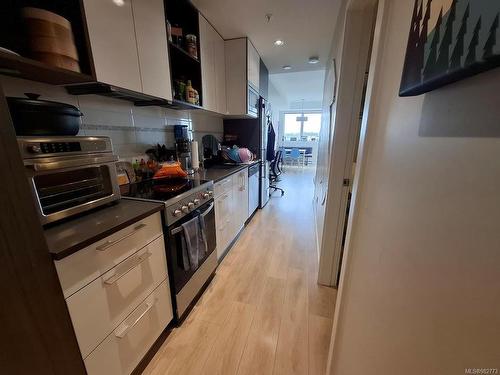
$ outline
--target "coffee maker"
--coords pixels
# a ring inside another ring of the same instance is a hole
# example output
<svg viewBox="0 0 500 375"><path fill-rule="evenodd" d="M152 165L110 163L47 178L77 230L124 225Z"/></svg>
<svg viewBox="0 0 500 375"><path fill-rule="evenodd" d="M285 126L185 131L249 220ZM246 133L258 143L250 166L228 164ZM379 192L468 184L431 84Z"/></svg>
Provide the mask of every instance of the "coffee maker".
<svg viewBox="0 0 500 375"><path fill-rule="evenodd" d="M174 134L176 142L176 148L177 158L181 165L181 168L189 175L194 174L195 172L192 165L191 142L188 136L188 127L185 125L174 125Z"/></svg>

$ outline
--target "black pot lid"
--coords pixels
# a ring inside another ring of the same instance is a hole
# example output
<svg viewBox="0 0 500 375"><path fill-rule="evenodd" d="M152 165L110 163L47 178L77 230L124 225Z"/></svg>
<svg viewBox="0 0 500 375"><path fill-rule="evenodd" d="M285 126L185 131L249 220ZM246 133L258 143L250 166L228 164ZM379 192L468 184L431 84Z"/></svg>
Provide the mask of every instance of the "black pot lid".
<svg viewBox="0 0 500 375"><path fill-rule="evenodd" d="M17 111L36 111L51 112L61 114L65 114L75 116L82 116L82 114L77 107L66 103L44 100L39 100L40 95L30 93L26 93L27 98L19 97L7 97L8 104L11 109L15 109Z"/></svg>

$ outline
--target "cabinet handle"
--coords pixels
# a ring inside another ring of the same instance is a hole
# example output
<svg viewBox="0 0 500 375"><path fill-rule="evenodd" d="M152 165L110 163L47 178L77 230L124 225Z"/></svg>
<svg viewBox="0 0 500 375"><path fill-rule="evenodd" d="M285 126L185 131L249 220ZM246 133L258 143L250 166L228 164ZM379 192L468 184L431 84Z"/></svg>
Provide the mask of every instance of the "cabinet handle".
<svg viewBox="0 0 500 375"><path fill-rule="evenodd" d="M122 338L136 325L137 325L142 318L149 312L156 302L156 298L154 300L145 304L145 310L130 324L125 323L115 331L115 336L121 339Z"/></svg>
<svg viewBox="0 0 500 375"><path fill-rule="evenodd" d="M115 283L124 276L132 270L137 267L146 260L150 257L151 257L152 253L148 252L144 253L139 256L133 261L128 269L120 273L117 273L105 280L104 281L105 284L111 285Z"/></svg>
<svg viewBox="0 0 500 375"><path fill-rule="evenodd" d="M131 236L141 229L147 226L146 224L142 223L141 223L132 230L131 232L116 240L111 241L107 241L101 245L100 245L95 249L99 251L104 251L109 248L117 244L122 241Z"/></svg>

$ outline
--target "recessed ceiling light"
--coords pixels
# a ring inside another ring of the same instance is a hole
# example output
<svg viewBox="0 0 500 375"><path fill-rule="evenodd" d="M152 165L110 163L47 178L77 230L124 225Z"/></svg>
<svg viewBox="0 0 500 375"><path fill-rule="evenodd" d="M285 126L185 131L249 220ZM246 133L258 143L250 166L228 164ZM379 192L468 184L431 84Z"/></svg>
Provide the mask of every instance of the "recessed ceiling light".
<svg viewBox="0 0 500 375"><path fill-rule="evenodd" d="M116 4L115 5L119 6L123 6L125 5L125 1L123 0L114 0L112 1Z"/></svg>
<svg viewBox="0 0 500 375"><path fill-rule="evenodd" d="M279 46L280 46L284 45L284 41L279 39L274 41L274 45Z"/></svg>
<svg viewBox="0 0 500 375"><path fill-rule="evenodd" d="M285 70L289 70L293 68L289 65L284 65L282 68Z"/></svg>
<svg viewBox="0 0 500 375"><path fill-rule="evenodd" d="M308 62L311 64L315 64L319 63L320 59L319 61L319 57L315 56L313 56L309 58Z"/></svg>

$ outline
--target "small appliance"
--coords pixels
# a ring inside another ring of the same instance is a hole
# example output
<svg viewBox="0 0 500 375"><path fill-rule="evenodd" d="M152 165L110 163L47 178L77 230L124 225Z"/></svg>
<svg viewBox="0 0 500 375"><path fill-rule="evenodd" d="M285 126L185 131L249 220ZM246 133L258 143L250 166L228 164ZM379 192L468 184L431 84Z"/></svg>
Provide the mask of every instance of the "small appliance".
<svg viewBox="0 0 500 375"><path fill-rule="evenodd" d="M108 137L76 137L18 137L17 140L36 207L42 226L98 207L116 200L120 198L120 194L116 170L116 163L119 159L113 153L111 141Z"/></svg>

